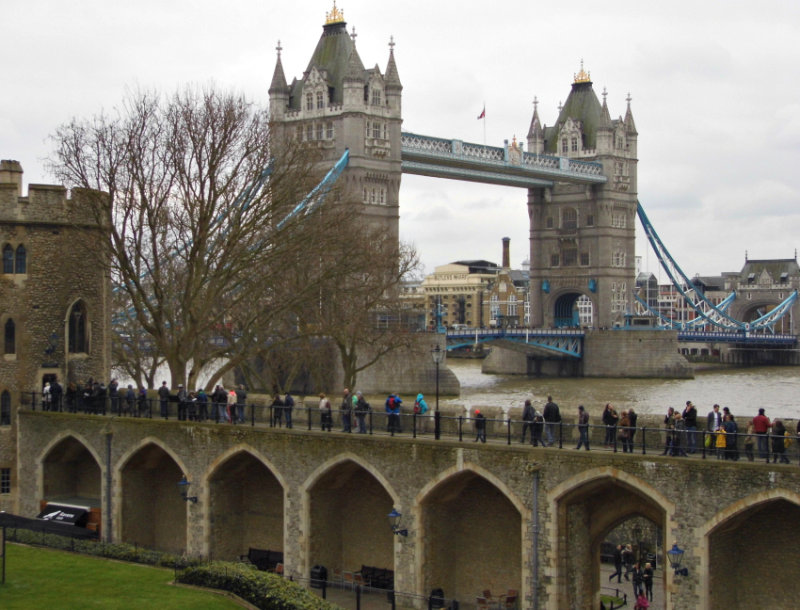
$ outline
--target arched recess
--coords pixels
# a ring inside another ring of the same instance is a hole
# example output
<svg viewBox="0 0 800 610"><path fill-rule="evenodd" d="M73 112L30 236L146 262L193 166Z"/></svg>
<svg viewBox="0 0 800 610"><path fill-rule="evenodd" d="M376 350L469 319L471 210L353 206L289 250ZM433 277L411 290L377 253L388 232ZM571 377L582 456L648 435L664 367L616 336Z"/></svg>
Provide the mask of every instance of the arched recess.
<svg viewBox="0 0 800 610"><path fill-rule="evenodd" d="M118 534L117 539L148 548L181 554L186 550L188 505L179 494L177 484L186 471L183 465L174 453L157 439L147 438L126 453L120 461L116 479L119 488L116 519Z"/></svg>
<svg viewBox="0 0 800 610"><path fill-rule="evenodd" d="M550 588L548 602L552 607L586 608L599 606L600 576L600 554L601 544L612 530L628 519L641 516L665 532L672 521L675 509L674 504L644 480L617 469L599 468L584 472L560 484L547 495L553 518L550 530L550 544L554 557L550 564L554 564L555 586ZM665 589L666 607L670 607L668 593Z"/></svg>
<svg viewBox="0 0 800 610"><path fill-rule="evenodd" d="M86 304L83 300L79 299L72 304L68 311L66 321L67 347L69 353L89 353L89 335L90 323L88 317L88 309Z"/></svg>
<svg viewBox="0 0 800 610"><path fill-rule="evenodd" d="M784 489L774 489L743 498L716 514L699 531L701 565L698 573L709 580L698 588L705 593L704 609L765 607L788 608L796 606L797 561L798 557L797 525L800 521L800 494ZM754 586L741 586L749 582Z"/></svg>
<svg viewBox="0 0 800 610"><path fill-rule="evenodd" d="M232 560L247 554L249 547L275 551L284 551L284 514L285 486L283 481L276 476L274 467L252 447L239 446L231 449L214 462L206 478L209 555L215 559Z"/></svg>
<svg viewBox="0 0 800 610"><path fill-rule="evenodd" d="M563 327L577 327L581 325L580 313L577 304L578 299L582 296L579 292L569 292L560 295L555 299L553 312L554 320L554 326L558 328Z"/></svg>
<svg viewBox="0 0 800 610"><path fill-rule="evenodd" d="M330 575L332 570L357 571L363 565L394 570L394 535L389 526L387 516L396 504L397 496L377 467L350 453L329 460L314 471L303 488L304 506L304 531L308 532L303 564L300 568L306 576L311 565L326 566Z"/></svg>
<svg viewBox="0 0 800 610"><path fill-rule="evenodd" d="M524 534L523 527L529 520L529 512L519 498L503 483L488 471L472 463L447 469L422 489L417 498L417 518L418 570L419 592L427 592L434 588L443 588L446 597L473 604L478 593L487 588L496 594L515 588L520 594L517 607L524 607L528 588L522 577L522 566L527 562L528 552L523 547Z"/></svg>
<svg viewBox="0 0 800 610"><path fill-rule="evenodd" d="M51 501L57 500L100 508L101 504L103 471L100 458L86 440L74 433L65 431L52 440L44 450L40 458L41 470L40 499Z"/></svg>

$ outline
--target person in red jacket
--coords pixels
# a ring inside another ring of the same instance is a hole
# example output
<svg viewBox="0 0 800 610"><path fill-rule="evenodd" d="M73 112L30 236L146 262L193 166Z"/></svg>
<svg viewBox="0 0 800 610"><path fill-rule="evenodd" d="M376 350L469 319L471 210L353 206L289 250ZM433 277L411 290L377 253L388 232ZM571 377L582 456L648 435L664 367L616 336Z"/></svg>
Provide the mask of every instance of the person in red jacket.
<svg viewBox="0 0 800 610"><path fill-rule="evenodd" d="M768 459L768 434L771 427L770 419L766 417L764 408L759 408L758 415L753 418L752 422L753 426L753 430L756 435L759 455L760 459Z"/></svg>

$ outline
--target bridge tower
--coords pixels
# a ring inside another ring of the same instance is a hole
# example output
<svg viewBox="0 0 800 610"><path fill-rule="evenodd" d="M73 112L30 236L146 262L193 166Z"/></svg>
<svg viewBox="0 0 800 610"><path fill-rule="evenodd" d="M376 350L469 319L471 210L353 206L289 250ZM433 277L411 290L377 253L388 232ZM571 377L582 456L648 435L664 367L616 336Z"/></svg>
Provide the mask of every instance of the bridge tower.
<svg viewBox="0 0 800 610"><path fill-rule="evenodd" d="M635 282L635 229L637 194L637 133L630 106L630 95L625 116L611 120L604 89L602 105L593 90L589 73L581 66L555 124L549 128L541 124L536 103L528 135L529 152L600 162L607 180L605 184L581 185L556 182L552 187L528 189L531 253L530 260L531 324L537 327L567 326L610 327L623 324L625 312L630 311L630 294Z"/></svg>
<svg viewBox="0 0 800 610"><path fill-rule="evenodd" d="M344 196L362 202L362 217L398 240L399 229L399 191L401 175L401 100L402 88L394 56L394 41L390 40L389 58L384 74L377 66L366 70L355 45L355 29L348 35L343 13L334 3L332 11L327 14L321 37L302 77L287 84L281 60L281 48L279 42L277 62L269 91L271 117L276 135L280 137L291 137L316 146L323 152L325 163L332 165L348 148L350 152L349 164L339 181L345 188Z"/></svg>

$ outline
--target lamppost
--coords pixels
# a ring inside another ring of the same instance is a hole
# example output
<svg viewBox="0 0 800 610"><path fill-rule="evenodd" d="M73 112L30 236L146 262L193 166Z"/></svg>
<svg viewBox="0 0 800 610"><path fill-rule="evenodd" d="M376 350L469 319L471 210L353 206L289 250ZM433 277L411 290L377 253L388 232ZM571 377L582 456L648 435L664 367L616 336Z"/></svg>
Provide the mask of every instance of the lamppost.
<svg viewBox="0 0 800 610"><path fill-rule="evenodd" d="M408 530L400 527L400 522L402 514L394 508L387 516L389 520L390 526L392 531L395 535L399 535L404 537L408 537Z"/></svg>
<svg viewBox="0 0 800 610"><path fill-rule="evenodd" d="M677 543L674 543L672 548L666 553L670 566L674 571L674 575L688 576L688 568L685 567L681 568L682 557L683 557L685 551L678 547Z"/></svg>
<svg viewBox="0 0 800 610"><path fill-rule="evenodd" d="M431 351L432 356L435 366L435 372L436 394L435 402L434 425L434 431L435 439L439 441L441 432L440 423L439 400L439 368L445 356L445 351L437 344Z"/></svg>
<svg viewBox="0 0 800 610"><path fill-rule="evenodd" d="M178 483L177 483L180 495L185 502L197 503L198 499L197 496L188 496L188 490L191 483L187 480L185 474Z"/></svg>

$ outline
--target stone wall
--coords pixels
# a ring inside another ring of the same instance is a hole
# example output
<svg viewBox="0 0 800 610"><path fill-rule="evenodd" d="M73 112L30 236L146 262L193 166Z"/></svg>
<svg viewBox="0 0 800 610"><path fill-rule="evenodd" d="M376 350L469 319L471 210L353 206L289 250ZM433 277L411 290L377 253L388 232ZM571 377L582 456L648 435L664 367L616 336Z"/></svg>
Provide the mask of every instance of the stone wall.
<svg viewBox="0 0 800 610"><path fill-rule="evenodd" d="M644 377L689 378L693 377L693 370L691 365L678 351L676 332L659 330L626 330L608 331L588 330L584 340L583 374L588 377Z"/></svg>

